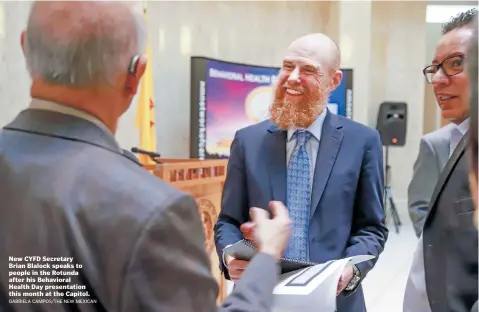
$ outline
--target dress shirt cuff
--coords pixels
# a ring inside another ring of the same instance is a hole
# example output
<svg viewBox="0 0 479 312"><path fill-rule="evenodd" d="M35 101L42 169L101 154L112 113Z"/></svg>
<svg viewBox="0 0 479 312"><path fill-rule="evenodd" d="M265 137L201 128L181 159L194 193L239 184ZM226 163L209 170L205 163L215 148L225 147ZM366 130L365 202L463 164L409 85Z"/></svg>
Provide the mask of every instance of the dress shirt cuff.
<svg viewBox="0 0 479 312"><path fill-rule="evenodd" d="M222 258L223 264L226 269L228 269L228 265L232 258L232 257L228 255L223 251L222 256ZM225 246L226 249L228 247L231 246L231 243L230 245Z"/></svg>

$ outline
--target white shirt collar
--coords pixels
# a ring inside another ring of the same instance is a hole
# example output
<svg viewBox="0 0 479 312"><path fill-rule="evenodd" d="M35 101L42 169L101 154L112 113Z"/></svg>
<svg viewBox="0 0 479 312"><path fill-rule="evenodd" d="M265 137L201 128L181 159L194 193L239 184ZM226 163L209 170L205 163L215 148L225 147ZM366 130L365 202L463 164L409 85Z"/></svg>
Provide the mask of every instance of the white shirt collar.
<svg viewBox="0 0 479 312"><path fill-rule="evenodd" d="M114 141L116 144L119 152L123 154L123 150L120 147L116 140L114 134L110 130L104 123L94 116L84 111L75 108L50 101L34 98L33 97L29 107L31 109L46 110L56 112L81 118L88 121L92 123L98 127L102 130L108 135L112 136Z"/></svg>
<svg viewBox="0 0 479 312"><path fill-rule="evenodd" d="M305 129L307 130L319 141L321 137L324 121L328 110L326 106L324 106L324 108L322 112L321 113L311 125L307 128ZM289 128L287 134L288 142L291 140L293 135L297 129L298 128Z"/></svg>
<svg viewBox="0 0 479 312"><path fill-rule="evenodd" d="M111 131L107 127L104 123L94 116L84 111L77 109L73 107L64 105L50 101L34 98L33 97L29 107L31 109L39 109L52 111L74 116L84 119L91 122L99 127L103 130L111 135L113 135Z"/></svg>
<svg viewBox="0 0 479 312"><path fill-rule="evenodd" d="M458 125L456 125L457 130L463 135L467 134L466 133L469 129L470 122L470 118L468 118L460 124Z"/></svg>

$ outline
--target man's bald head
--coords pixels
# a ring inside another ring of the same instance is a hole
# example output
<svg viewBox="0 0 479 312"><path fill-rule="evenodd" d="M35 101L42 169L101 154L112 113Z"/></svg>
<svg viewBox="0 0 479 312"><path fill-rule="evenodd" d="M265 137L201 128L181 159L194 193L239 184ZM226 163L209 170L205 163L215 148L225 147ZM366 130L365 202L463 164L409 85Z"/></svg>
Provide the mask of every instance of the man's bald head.
<svg viewBox="0 0 479 312"><path fill-rule="evenodd" d="M83 88L108 84L112 84L119 73L126 72L131 59L135 55L144 53L146 38L144 22L140 14L135 13L132 6L127 2L105 1L70 1L52 1L47 2L37 1L32 6L25 35L24 50L29 71L33 79L41 79L52 84Z"/></svg>
<svg viewBox="0 0 479 312"><path fill-rule="evenodd" d="M340 67L340 51L338 45L329 37L321 33L313 33L301 37L292 42L288 48L287 55L304 57L317 62L322 67L328 66L330 70L337 71Z"/></svg>

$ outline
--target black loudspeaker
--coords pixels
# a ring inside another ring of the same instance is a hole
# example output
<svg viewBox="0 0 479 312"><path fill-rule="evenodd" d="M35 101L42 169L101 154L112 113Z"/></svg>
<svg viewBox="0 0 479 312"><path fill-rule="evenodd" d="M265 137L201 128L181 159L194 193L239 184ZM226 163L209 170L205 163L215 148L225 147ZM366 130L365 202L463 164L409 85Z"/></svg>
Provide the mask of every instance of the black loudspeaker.
<svg viewBox="0 0 479 312"><path fill-rule="evenodd" d="M383 102L380 106L377 121L377 129L380 134L383 146L405 146L407 123L407 104L403 102Z"/></svg>

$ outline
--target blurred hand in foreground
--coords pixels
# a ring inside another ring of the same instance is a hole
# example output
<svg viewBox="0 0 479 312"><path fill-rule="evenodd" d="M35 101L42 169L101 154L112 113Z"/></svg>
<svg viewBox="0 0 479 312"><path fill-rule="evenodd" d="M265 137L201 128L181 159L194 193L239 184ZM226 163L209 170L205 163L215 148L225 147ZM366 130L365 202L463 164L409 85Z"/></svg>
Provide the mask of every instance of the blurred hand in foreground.
<svg viewBox="0 0 479 312"><path fill-rule="evenodd" d="M240 228L245 238L253 242L256 246L259 252L267 253L278 259L281 258L288 242L291 232L291 221L289 217L287 209L282 202L276 201L270 201L269 206L272 213L272 218L269 217L269 213L264 209L254 207L250 209L251 222L243 223Z"/></svg>
<svg viewBox="0 0 479 312"><path fill-rule="evenodd" d="M257 251L268 254L279 260L282 256L291 234L291 221L288 214L287 208L280 201L273 201L268 204L273 216L271 219L267 210L254 207L250 209L251 222L243 223L240 228L243 234L244 238L249 240L256 245ZM240 278L248 264L248 261L239 260L232 257L227 257L228 266L228 270L231 280L236 283Z"/></svg>

